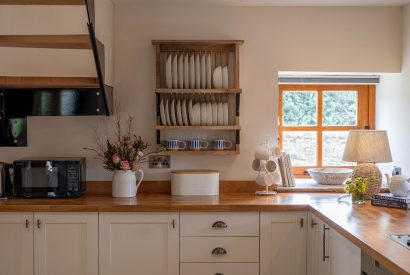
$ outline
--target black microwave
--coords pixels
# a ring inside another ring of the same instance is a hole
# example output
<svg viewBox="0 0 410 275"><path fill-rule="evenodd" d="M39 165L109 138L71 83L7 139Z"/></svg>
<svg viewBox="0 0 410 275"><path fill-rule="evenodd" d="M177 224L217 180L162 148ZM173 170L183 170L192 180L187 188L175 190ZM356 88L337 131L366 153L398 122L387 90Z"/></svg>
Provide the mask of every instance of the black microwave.
<svg viewBox="0 0 410 275"><path fill-rule="evenodd" d="M86 191L86 178L85 173L86 167L84 158L42 158L40 159L25 159L14 161L13 165L14 175L14 193L17 197L36 198L68 198L79 197Z"/></svg>

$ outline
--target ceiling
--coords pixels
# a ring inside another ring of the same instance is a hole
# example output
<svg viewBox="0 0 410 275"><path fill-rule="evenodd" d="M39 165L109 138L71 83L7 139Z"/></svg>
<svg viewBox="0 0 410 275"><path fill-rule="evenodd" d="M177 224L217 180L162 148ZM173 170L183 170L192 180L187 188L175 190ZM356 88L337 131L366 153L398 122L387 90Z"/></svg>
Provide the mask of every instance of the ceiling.
<svg viewBox="0 0 410 275"><path fill-rule="evenodd" d="M113 2L117 4L128 3L151 4L189 4L212 5L221 5L244 6L402 6L410 3L410 0L113 0Z"/></svg>

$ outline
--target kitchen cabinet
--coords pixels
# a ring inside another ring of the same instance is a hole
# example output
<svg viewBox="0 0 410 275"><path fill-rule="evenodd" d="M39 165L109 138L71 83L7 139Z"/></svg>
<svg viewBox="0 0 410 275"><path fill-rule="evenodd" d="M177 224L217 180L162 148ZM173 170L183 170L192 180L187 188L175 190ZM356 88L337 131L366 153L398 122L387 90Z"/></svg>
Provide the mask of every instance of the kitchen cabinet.
<svg viewBox="0 0 410 275"><path fill-rule="evenodd" d="M308 271L308 275L331 275L330 254L330 227L325 223L314 215L310 213L308 215L308 265L307 263Z"/></svg>
<svg viewBox="0 0 410 275"><path fill-rule="evenodd" d="M180 234L180 255L181 275L201 274L246 275L259 275L259 263L260 241L259 237L260 225L259 212L222 212L218 213L200 212L198 213L180 213L180 220L181 225Z"/></svg>
<svg viewBox="0 0 410 275"><path fill-rule="evenodd" d="M23 275L35 274L36 275L52 275L56 274L63 275L98 275L98 234L98 213L31 213L0 213L0 256L1 270L2 274Z"/></svg>
<svg viewBox="0 0 410 275"><path fill-rule="evenodd" d="M98 234L98 213L34 213L34 257L35 275L52 275L56 274L63 275L98 275Z"/></svg>
<svg viewBox="0 0 410 275"><path fill-rule="evenodd" d="M307 256L307 212L262 212L261 214L260 257L260 275L267 275L280 274L297 275L306 274L307 262L306 258Z"/></svg>
<svg viewBox="0 0 410 275"><path fill-rule="evenodd" d="M0 213L0 264L1 274L26 275L33 275L33 213Z"/></svg>
<svg viewBox="0 0 410 275"><path fill-rule="evenodd" d="M348 240L337 232L327 224L309 212L308 243L308 275L342 275L346 274L357 275L361 274L361 250Z"/></svg>
<svg viewBox="0 0 410 275"><path fill-rule="evenodd" d="M179 275L179 213L169 213L100 213L99 226L99 251L100 275L132 275L136 274L143 275Z"/></svg>
<svg viewBox="0 0 410 275"><path fill-rule="evenodd" d="M340 234L331 228L330 227L331 245L330 253L331 257L331 275L342 275L346 274L355 275L361 275L361 250L357 247L351 242Z"/></svg>

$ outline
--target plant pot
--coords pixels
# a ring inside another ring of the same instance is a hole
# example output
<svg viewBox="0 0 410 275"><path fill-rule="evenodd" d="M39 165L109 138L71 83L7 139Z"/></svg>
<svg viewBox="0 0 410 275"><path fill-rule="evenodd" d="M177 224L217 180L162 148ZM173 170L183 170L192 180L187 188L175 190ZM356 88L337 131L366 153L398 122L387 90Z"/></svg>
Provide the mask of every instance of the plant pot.
<svg viewBox="0 0 410 275"><path fill-rule="evenodd" d="M112 181L112 197L125 198L135 197L137 193L137 189L142 181L144 174L142 170L138 170L134 172L130 170L115 170ZM136 173L138 171L141 175L137 184Z"/></svg>
<svg viewBox="0 0 410 275"><path fill-rule="evenodd" d="M351 200L353 204L361 204L365 203L365 193L352 193L351 196Z"/></svg>

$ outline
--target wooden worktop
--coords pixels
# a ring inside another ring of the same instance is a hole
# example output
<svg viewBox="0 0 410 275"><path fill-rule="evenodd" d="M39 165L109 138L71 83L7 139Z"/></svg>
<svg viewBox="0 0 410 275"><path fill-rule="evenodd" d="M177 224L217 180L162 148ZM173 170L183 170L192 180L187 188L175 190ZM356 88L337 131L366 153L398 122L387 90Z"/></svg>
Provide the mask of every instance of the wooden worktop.
<svg viewBox="0 0 410 275"><path fill-rule="evenodd" d="M338 203L339 194L311 193L281 193L274 197L256 196L250 193L225 193L218 196L172 196L162 193L141 193L135 198L129 198L123 199L113 198L109 195L86 195L77 199L13 199L0 201L0 212L17 211L37 212L42 211L58 211L114 212L133 211L137 212L146 211L287 211L310 211L332 227L368 254L397 274L410 274L410 251L389 239L387 234L392 233L410 234L410 211L371 206L368 202L363 205L351 205L346 198Z"/></svg>

